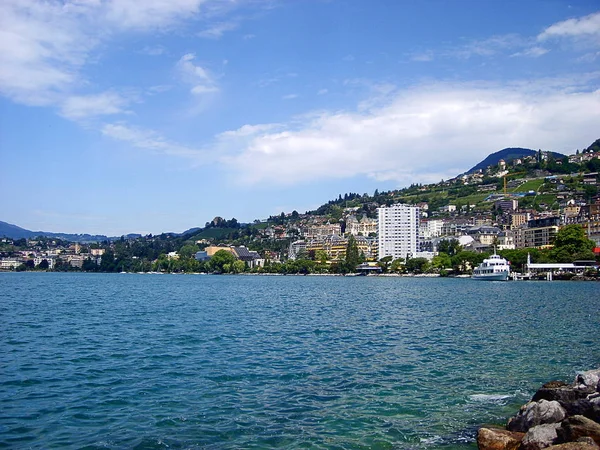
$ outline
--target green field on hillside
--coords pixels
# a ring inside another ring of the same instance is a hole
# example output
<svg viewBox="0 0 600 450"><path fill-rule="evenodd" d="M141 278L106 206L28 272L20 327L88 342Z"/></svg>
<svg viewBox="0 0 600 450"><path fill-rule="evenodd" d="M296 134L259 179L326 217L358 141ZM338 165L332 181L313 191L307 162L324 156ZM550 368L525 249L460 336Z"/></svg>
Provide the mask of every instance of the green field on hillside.
<svg viewBox="0 0 600 450"><path fill-rule="evenodd" d="M541 179L535 179L529 180L517 187L511 190L513 192L520 192L537 191L544 182L545 181L542 177Z"/></svg>
<svg viewBox="0 0 600 450"><path fill-rule="evenodd" d="M542 195L537 195L535 198L535 205L544 204L551 206L556 202L556 195L554 194L540 194Z"/></svg>

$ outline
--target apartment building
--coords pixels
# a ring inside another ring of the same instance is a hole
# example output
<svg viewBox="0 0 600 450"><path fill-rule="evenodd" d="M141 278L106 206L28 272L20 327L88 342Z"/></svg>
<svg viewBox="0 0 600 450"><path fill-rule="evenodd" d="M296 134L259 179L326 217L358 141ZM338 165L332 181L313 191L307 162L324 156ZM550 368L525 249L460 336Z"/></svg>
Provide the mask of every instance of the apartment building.
<svg viewBox="0 0 600 450"><path fill-rule="evenodd" d="M378 213L378 258L380 259L390 255L395 259L414 255L420 250L419 239L420 208L403 204L396 204L389 207L381 207L377 209Z"/></svg>

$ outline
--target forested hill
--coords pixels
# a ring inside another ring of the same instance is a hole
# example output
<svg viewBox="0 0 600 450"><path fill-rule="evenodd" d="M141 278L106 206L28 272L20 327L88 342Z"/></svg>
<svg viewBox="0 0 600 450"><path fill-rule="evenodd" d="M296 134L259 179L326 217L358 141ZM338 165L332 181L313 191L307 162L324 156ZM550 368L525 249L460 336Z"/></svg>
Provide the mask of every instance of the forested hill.
<svg viewBox="0 0 600 450"><path fill-rule="evenodd" d="M508 163L510 163L516 159L534 155L538 152L532 149L518 148L506 148L491 154L478 164L465 173L469 174L480 170L484 170L488 167L497 165L501 159ZM554 152L548 152L556 159L561 159L565 157L565 155Z"/></svg>
<svg viewBox="0 0 600 450"><path fill-rule="evenodd" d="M24 238L29 239L40 236L59 239L71 242L85 243L119 239L121 237L108 237L104 235L77 234L61 233L41 231L32 231L6 222L0 221L0 237L7 237L13 239L19 239ZM124 237L131 238L141 237L140 234L130 234Z"/></svg>

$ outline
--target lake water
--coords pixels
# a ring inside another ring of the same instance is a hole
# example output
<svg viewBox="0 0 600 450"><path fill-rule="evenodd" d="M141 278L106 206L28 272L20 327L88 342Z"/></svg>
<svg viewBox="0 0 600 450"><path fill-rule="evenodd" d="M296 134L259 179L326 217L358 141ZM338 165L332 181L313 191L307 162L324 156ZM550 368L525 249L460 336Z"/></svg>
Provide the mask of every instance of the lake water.
<svg viewBox="0 0 600 450"><path fill-rule="evenodd" d="M0 448L172 449L195 448L449 449L475 448L474 437L479 424L504 422L542 383L554 379L572 380L577 371L600 367L600 284L592 282L478 282L467 279L218 276L110 274L1 273L0 282Z"/></svg>

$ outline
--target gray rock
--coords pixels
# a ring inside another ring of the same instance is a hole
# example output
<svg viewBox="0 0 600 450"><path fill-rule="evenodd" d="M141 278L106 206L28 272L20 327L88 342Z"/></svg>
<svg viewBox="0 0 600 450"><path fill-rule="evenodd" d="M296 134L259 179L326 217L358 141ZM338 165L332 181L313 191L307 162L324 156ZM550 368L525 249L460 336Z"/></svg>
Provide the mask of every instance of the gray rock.
<svg viewBox="0 0 600 450"><path fill-rule="evenodd" d="M510 431L526 432L533 427L544 424L551 424L561 422L566 416L566 410L556 401L541 400L537 402L529 402L522 407L517 415L509 420L507 427Z"/></svg>
<svg viewBox="0 0 600 450"><path fill-rule="evenodd" d="M591 388L593 392L594 391L598 391L598 387L600 384L600 369L596 369L588 371L577 374L574 384L577 388L582 389L587 389Z"/></svg>
<svg viewBox="0 0 600 450"><path fill-rule="evenodd" d="M525 435L520 446L522 450L538 450L549 447L560 442L557 434L557 430L561 425L557 423L553 423L551 424L545 424L532 427Z"/></svg>
<svg viewBox="0 0 600 450"><path fill-rule="evenodd" d="M550 401L558 401L562 404L573 402L579 399L585 398L588 394L587 390L579 389L572 385L557 381L544 384L534 395L531 401L547 400Z"/></svg>

